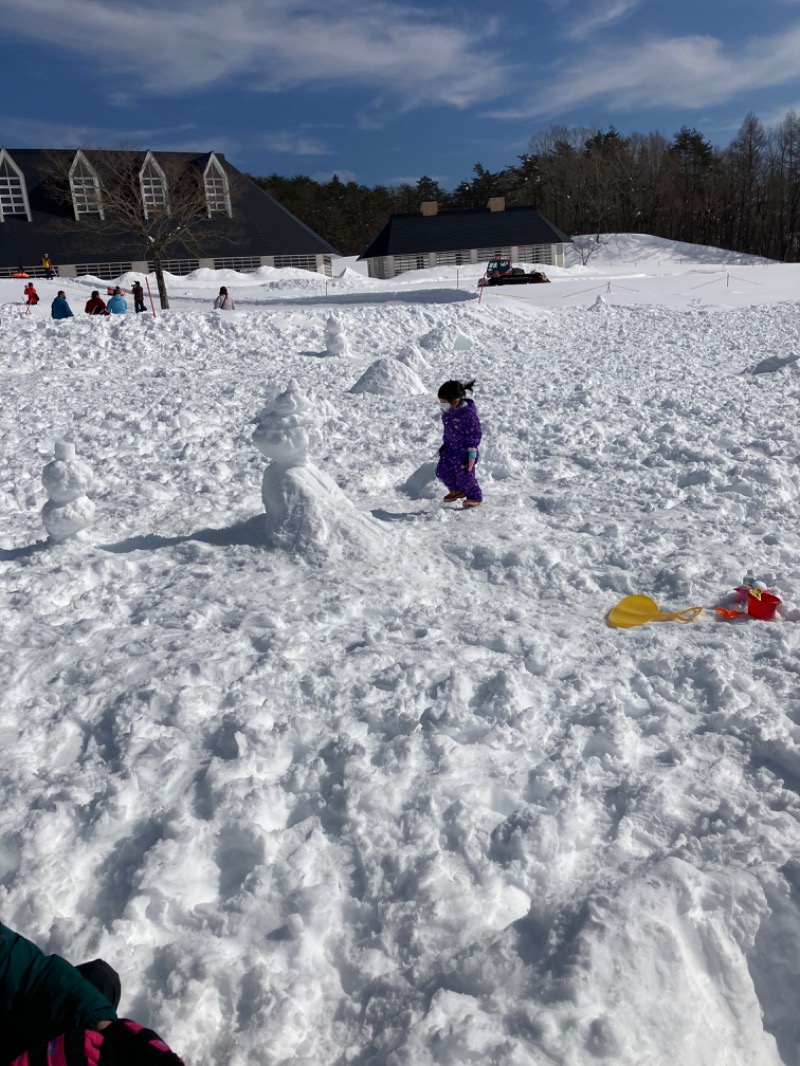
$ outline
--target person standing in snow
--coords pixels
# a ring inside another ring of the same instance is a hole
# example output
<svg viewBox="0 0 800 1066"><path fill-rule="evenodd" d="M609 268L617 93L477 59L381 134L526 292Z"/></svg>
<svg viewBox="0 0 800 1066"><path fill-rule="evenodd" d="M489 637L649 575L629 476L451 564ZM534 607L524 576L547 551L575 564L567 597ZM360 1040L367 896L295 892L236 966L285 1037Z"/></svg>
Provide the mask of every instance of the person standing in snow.
<svg viewBox="0 0 800 1066"><path fill-rule="evenodd" d="M63 290L59 290L56 298L52 301L51 308L51 317L56 320L74 317Z"/></svg>
<svg viewBox="0 0 800 1066"><path fill-rule="evenodd" d="M235 310L235 304L232 298L229 296L227 288L223 286L219 289L219 294L214 303L214 309L231 310Z"/></svg>
<svg viewBox="0 0 800 1066"><path fill-rule="evenodd" d="M144 290L141 282L137 280L134 283L132 287L132 293L134 300L134 308L136 313L142 312L146 311L144 300Z"/></svg>
<svg viewBox="0 0 800 1066"><path fill-rule="evenodd" d="M119 287L116 287L111 297L108 302L107 307L108 311L113 314L123 314L127 313L127 302L124 298Z"/></svg>
<svg viewBox="0 0 800 1066"><path fill-rule="evenodd" d="M101 298L98 290L93 290L91 296L85 306L85 313L92 315L109 315L105 302Z"/></svg>
<svg viewBox="0 0 800 1066"><path fill-rule="evenodd" d="M472 392L475 381L463 382L449 379L438 390L438 400L442 409L443 443L439 450L439 461L436 468L436 477L446 485L449 491L443 498L446 503L464 498L463 509L479 507L483 499L482 492L475 475L475 467L479 457L478 447L481 441L482 431L474 401L466 396L466 392Z"/></svg>
<svg viewBox="0 0 800 1066"><path fill-rule="evenodd" d="M48 253L44 253L41 262L42 267L45 271L45 276L48 281L54 277L54 271L51 260Z"/></svg>
<svg viewBox="0 0 800 1066"><path fill-rule="evenodd" d="M32 281L29 282L24 289L24 295L26 298L26 302L28 306L36 306L39 301L39 296Z"/></svg>

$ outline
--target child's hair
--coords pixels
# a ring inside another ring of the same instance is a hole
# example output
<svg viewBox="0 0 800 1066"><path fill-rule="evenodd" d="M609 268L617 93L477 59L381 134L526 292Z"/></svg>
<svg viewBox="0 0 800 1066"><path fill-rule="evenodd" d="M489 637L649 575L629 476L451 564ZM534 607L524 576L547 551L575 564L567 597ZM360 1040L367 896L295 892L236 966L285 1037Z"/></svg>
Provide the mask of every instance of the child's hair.
<svg viewBox="0 0 800 1066"><path fill-rule="evenodd" d="M468 382L463 382L456 380L450 380L445 382L438 390L438 398L450 402L464 399L467 392L472 392L475 384L475 379Z"/></svg>

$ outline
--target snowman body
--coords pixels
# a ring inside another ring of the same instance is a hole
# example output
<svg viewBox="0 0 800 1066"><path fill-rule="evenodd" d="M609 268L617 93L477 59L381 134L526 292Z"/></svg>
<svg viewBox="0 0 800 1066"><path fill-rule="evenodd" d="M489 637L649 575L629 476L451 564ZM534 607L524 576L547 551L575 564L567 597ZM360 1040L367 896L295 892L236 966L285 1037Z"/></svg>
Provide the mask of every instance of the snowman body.
<svg viewBox="0 0 800 1066"><path fill-rule="evenodd" d="M56 543L68 540L91 526L95 513L95 505L87 494L95 483L95 478L89 466L75 457L75 447L73 443L59 441L55 446L55 458L43 468L41 479L48 498L41 511L43 523L50 539Z"/></svg>
<svg viewBox="0 0 800 1066"><path fill-rule="evenodd" d="M325 341L327 354L330 356L342 356L350 354L347 340L342 323L334 315L330 315L326 321L325 330Z"/></svg>
<svg viewBox="0 0 800 1066"><path fill-rule="evenodd" d="M261 454L271 461L264 474L262 482L262 500L265 510L264 530L270 546L295 553L317 562L339 557L346 551L377 548L381 534L378 524L358 511L332 478L309 461L309 449L321 443L322 436L317 409L300 391L295 382L291 382L288 389L258 415L252 439Z"/></svg>

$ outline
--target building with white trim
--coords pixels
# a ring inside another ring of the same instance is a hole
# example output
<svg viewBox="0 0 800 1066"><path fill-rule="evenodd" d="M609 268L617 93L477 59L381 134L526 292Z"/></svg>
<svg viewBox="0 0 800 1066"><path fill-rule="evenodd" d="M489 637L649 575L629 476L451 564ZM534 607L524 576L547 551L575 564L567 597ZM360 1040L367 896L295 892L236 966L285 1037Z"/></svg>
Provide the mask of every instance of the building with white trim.
<svg viewBox="0 0 800 1066"><path fill-rule="evenodd" d="M436 201L422 202L419 212L393 215L359 258L367 262L370 277L388 279L410 270L446 265L483 264L493 258L508 258L516 262L564 266L564 246L572 241L532 207L506 207L505 197L492 197L485 208L440 211Z"/></svg>
<svg viewBox="0 0 800 1066"><path fill-rule="evenodd" d="M201 226L193 226L194 238L189 247L176 242L162 266L172 274L184 274L201 267L252 271L261 266L294 267L331 275L333 259L340 257L335 249L228 162L221 153L134 152L87 149L0 149L0 276L9 276L21 266L30 276L42 276L41 258L47 254L61 277L89 274L109 281L128 271L148 272L153 269L140 235L119 228L103 190L104 158L123 159L137 177L143 213L170 211L170 176L193 171L205 192L207 218Z"/></svg>

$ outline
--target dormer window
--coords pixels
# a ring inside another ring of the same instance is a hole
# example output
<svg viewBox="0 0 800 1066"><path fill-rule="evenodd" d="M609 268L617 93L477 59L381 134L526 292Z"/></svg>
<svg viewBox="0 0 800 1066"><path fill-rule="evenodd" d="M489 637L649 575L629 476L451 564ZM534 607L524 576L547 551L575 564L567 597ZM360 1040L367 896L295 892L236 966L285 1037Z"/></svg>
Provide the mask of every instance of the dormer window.
<svg viewBox="0 0 800 1066"><path fill-rule="evenodd" d="M232 217L232 213L228 177L216 156L212 153L204 172L204 188L209 217L222 214Z"/></svg>
<svg viewBox="0 0 800 1066"><path fill-rule="evenodd" d="M97 215L104 220L104 212L99 178L82 152L78 151L69 173L70 185L73 205L76 221L80 221L81 217Z"/></svg>
<svg viewBox="0 0 800 1066"><path fill-rule="evenodd" d="M140 180L145 218L164 213L169 213L166 176L152 154L148 152L140 174Z"/></svg>
<svg viewBox="0 0 800 1066"><path fill-rule="evenodd" d="M25 180L21 170L17 166L5 150L0 150L0 221L4 221L7 217L19 216L31 221L31 214Z"/></svg>

